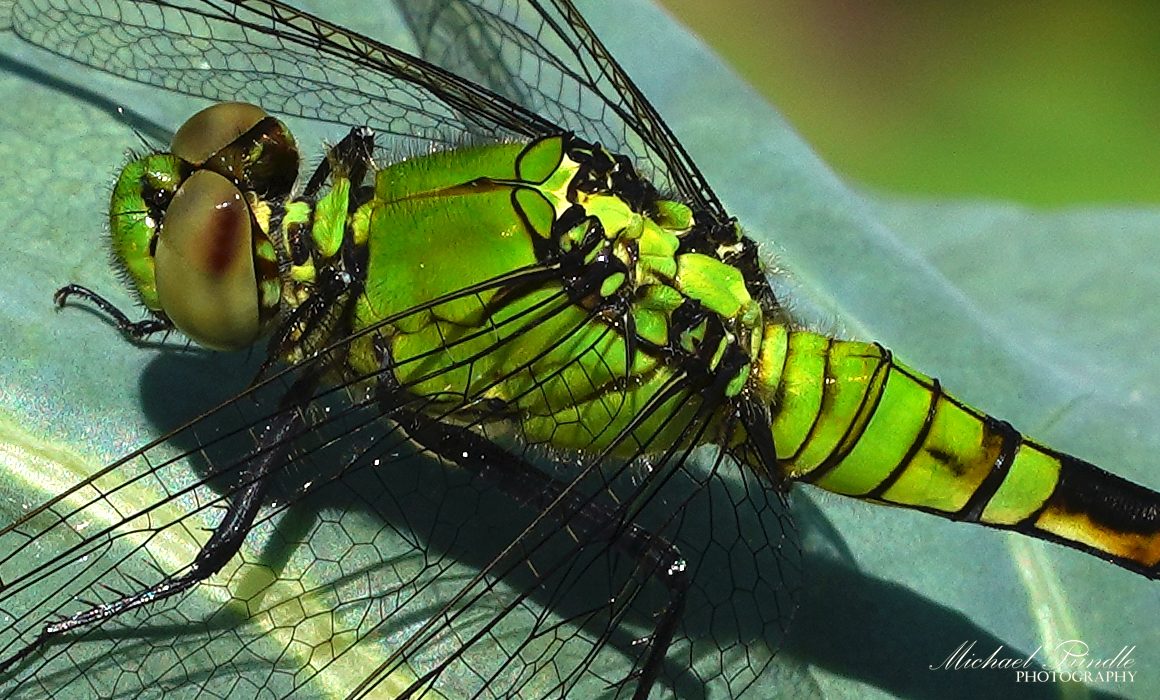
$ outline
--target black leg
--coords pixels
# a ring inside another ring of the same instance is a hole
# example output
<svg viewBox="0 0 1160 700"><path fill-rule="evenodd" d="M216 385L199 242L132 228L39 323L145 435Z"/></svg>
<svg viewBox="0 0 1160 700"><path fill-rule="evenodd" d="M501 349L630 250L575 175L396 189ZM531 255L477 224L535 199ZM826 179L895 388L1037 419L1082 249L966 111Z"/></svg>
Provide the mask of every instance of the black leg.
<svg viewBox="0 0 1160 700"><path fill-rule="evenodd" d="M345 168L347 176L354 187L360 187L373 160L374 131L367 127L354 127L342 140L330 148L326 156L312 175L303 192L303 198L311 199L318 193L331 175L336 163Z"/></svg>
<svg viewBox="0 0 1160 700"><path fill-rule="evenodd" d="M669 600L660 614L649 644L649 650L644 662L632 676L637 683L634 700L645 700L660 674L665 657L683 613L689 581L685 571L685 562L677 546L633 523L624 523L622 514L555 479L521 458L468 429L428 419L411 412L394 409L394 415L412 439L430 453L469 471L506 494L520 504L538 512L551 507L550 518L566 527L580 541L607 541L611 546L637 561L641 569L660 582L669 591Z"/></svg>
<svg viewBox="0 0 1160 700"><path fill-rule="evenodd" d="M231 496L226 514L193 562L188 573L167 579L146 589L94 607L45 626L34 640L12 656L0 662L0 674L51 641L75 629L103 622L124 613L184 592L218 572L236 555L265 499L268 490L270 473L285 463L293 440L303 430L302 410L313 395L318 380L314 373L308 373L298 380L281 401L280 410L260 437L254 453L247 461L242 478L243 487Z"/></svg>
<svg viewBox="0 0 1160 700"><path fill-rule="evenodd" d="M292 310L285 320L281 321L267 343L266 358L256 373L251 386L260 382L279 361L293 351L296 346L321 347L327 344L327 338L318 334L327 332L338 318L337 314L344 313L349 306L346 302L354 299L361 293L363 280L325 266L318 273L313 294Z"/></svg>
<svg viewBox="0 0 1160 700"><path fill-rule="evenodd" d="M146 319L136 322L130 321L126 314L106 299L85 287L73 284L69 284L57 290L53 295L54 303L59 307L63 307L71 297L78 297L89 301L112 318L117 329L131 341L138 342L152 334L171 331L174 327L169 319L157 318Z"/></svg>

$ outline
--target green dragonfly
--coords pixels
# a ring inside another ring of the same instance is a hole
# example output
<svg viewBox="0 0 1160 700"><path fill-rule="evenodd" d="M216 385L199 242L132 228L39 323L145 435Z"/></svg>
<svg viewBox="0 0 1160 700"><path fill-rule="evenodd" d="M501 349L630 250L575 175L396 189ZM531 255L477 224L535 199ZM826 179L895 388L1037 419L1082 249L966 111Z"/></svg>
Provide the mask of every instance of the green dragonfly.
<svg viewBox="0 0 1160 700"><path fill-rule="evenodd" d="M146 616L140 615L129 615L130 620L118 619L105 628L116 631L117 626L129 625L134 628L131 635L119 634L113 633L112 637L102 637L97 633L96 640L90 643L90 647L97 650L95 654L102 654L101 649L108 649L108 644L116 644L122 659L131 659L136 649L139 652L143 649L152 651L151 658L156 657L165 661L166 655L160 650L165 648L165 644L172 643L172 637L177 634L180 634L180 630L176 630L174 626L180 623L187 628L197 624L189 620L195 611L197 602L204 604L205 600L197 601L191 601L187 598L182 600L180 607L175 608L167 615L166 610L166 606L161 604L156 604L150 607L150 615ZM767 637L757 641L747 640L747 654L754 658L748 658L741 662L741 669L754 669L758 671L762 671L763 667L759 667L761 663L760 655L761 653L760 649L763 641L775 642L774 637L776 637L776 629L770 627L762 631L766 634L760 636ZM240 572L234 573L233 577L230 581L230 586L218 585L216 587L218 593L228 590L236 596L240 596L239 590L246 590L247 585L253 593L254 587L259 585L255 581L261 583L261 573L252 571L250 572ZM190 649L198 649L202 648L199 644L204 644L205 635L209 635L219 641L228 637L232 640L241 640L246 637L239 636L238 627L227 628L219 627L216 623L205 631L199 642L196 633L190 633ZM325 561L326 557L324 556L326 548L321 542L329 542L326 540L321 540L317 537L324 537L328 534L326 526L321 524L318 528L321 534L313 532L306 549L314 548L305 557ZM774 503L764 506L760 505L767 502L762 500L762 495L758 492L753 492L748 495L754 499L754 503L745 504L760 515L763 513L767 520L772 517L776 518L777 513ZM639 654L633 654L633 649L647 648L647 644L637 644L625 643L624 640L619 640L618 650L621 660L628 659L635 661L639 658ZM774 520L772 525L766 525L769 529L765 532L758 534L750 533L744 536L751 537L756 537L760 540L763 537L767 537L771 543L779 541L777 539L782 535L781 526L781 521ZM181 677L183 672L187 671L192 667L203 667L185 663L177 664L173 664L171 659L171 666L167 666L171 673L161 677L171 679L171 684L173 679ZM614 683L619 679L616 676L617 671L602 671L600 665L594 664L586 667L590 669L594 669L593 673L598 673L602 672L606 673L606 677L599 677L603 684ZM60 657L56 657L58 666L50 666L48 670L52 672L45 675L55 680L56 678L67 677L67 668L64 672L59 669ZM295 571L295 564L300 565L301 560L297 560L293 554L287 554L289 560L281 571L285 577L285 571ZM165 560L157 555L153 555L155 562L159 565L163 562L169 565L169 569L173 570L181 567L189 562L169 562ZM219 513L209 513L206 517L204 522L198 521L201 527L211 526L219 517ZM716 687L726 692L736 690L742 687L741 685L733 687L727 685L723 685L723 681L718 677L716 681ZM195 686L201 683L209 683L210 679L196 677L196 674L190 674L195 678L186 678L189 682L189 684ZM677 679L672 681L675 688L681 692L681 688L687 691L687 686L682 686L680 672L674 672ZM486 605L486 600L477 605L469 608L469 611L491 611ZM90 593L90 597L95 596L103 598L114 598L117 596L109 596L108 591L95 591L94 593ZM643 638L650 633L646 625L639 626L639 632L632 633ZM352 522L356 515L348 515L344 514L340 523L344 526ZM120 661L109 664L114 672L125 663L136 663L136 661ZM151 571L144 567L144 575L140 575L137 570L131 572L126 572L124 576L146 576ZM254 671L251 669L232 669L231 672L233 678L243 677L241 671L244 670ZM133 579L129 579L129 584L125 584L125 579L121 579L113 585L121 589L127 585L131 586ZM577 659L577 663L582 664L593 659L584 659L582 650L579 655L571 658ZM741 561L750 560L757 562L756 557L742 553L739 557ZM397 683L399 674L394 674L386 679L383 683ZM269 676L268 669L260 669L257 672L259 678L266 678ZM630 695L633 689L631 683L622 687L623 694ZM771 582L767 589L772 593L778 593L773 584L782 584L781 579L776 582ZM173 439L174 445L181 447L183 435L176 435ZM212 680L216 683L222 683L222 677L224 673L219 671ZM327 670L332 672L333 676L337 676L342 677L342 673L334 670L340 667L336 665ZM103 666L98 658L96 664L93 668L94 671L101 671ZM418 667L422 667L422 659L415 657L413 666ZM86 368L91 374L93 370L94 363L85 362ZM500 622L512 622L516 619L516 615L511 615ZM766 614L770 612L769 608L758 607L760 614ZM840 223L842 218L836 214L830 223ZM360 658L353 652L348 652L347 656L347 662L351 658ZM262 525L263 532L268 532L272 524L268 523ZM325 671L318 676L319 680L324 680L329 679ZM84 652L85 644L78 644L76 649L80 652ZM453 583L457 582L450 574L443 577ZM689 677L697 678L695 673L690 673L683 682L687 684ZM559 604L557 607L564 608L565 614L569 611L567 605ZM630 620L624 620L625 627L636 629L630 625ZM898 513L886 513L895 517L904 517L906 516ZM250 537L253 539L259 540L263 538L256 533ZM162 542L160 549L167 551L168 544ZM226 685L219 685L214 687L229 687L229 678L226 678ZM734 627L732 633L736 638L739 633L738 629ZM519 623L515 623L515 634L519 634ZM785 571L781 569L774 569L781 575L785 575ZM335 132L334 139L342 136L342 132ZM326 690L341 694L341 690L335 691L333 687ZM308 601L311 597L303 595L298 597ZM310 626L300 625L299 629L307 630ZM938 658L930 658L929 663L936 663ZM299 143L307 143L305 139L299 136ZM532 690L528 690L531 686L523 686L528 692L528 694L532 694ZM261 551L261 543L255 545L256 550ZM51 644L45 654L51 654L52 649ZM67 661L73 662L78 660L70 656ZM502 627L494 629L496 633L502 632ZM84 348L77 347L77 352L84 352ZM609 644L609 648L615 648L618 644ZM209 619L209 615L207 612L202 620ZM158 629L151 632L150 627L156 626ZM545 602L531 599L532 604L536 604L536 602ZM68 640L59 646L64 648L68 641L73 640ZM95 513L90 513L93 519L97 520ZM173 550L180 551L180 547L173 546ZM262 597L255 593L255 601ZM545 605L545 609L553 609L551 605ZM232 412L226 411L227 416L233 416ZM628 671L621 670L625 672L631 671L631 662L628 667ZM233 409L238 409L238 405L232 404ZM792 550L787 553L792 559ZM81 217L77 217L78 221L85 221ZM335 571L335 573L346 573L346 571ZM669 680L669 675L667 672L664 677ZM226 421L226 428L229 428L229 421ZM602 659L595 659L596 663L604 660ZM326 518L321 518L321 522L326 522ZM777 562L773 563L781 562L783 558L778 558ZM484 661L484 659L476 659L476 662ZM610 666L610 669L615 669L615 664ZM216 426L218 430L222 430L221 426ZM214 597L210 596L208 600L212 601ZM253 634L255 630L249 630L249 633ZM560 655L560 659L569 658ZM747 683L747 681L743 680L738 683ZM707 684L712 689L713 683ZM106 646L102 648L102 644L101 639ZM67 649L73 650L70 644ZM747 687L755 688L758 686L744 686ZM202 426L213 425L203 423ZM687 647L685 653L690 654ZM759 680L769 680L765 678L759 678ZM727 483L722 487L727 489ZM609 692L615 692L615 687ZM180 123L180 119L173 122ZM637 478L644 478L637 474ZM1154 601L1154 592L1151 599ZM208 612L213 612L211 607ZM738 662L734 657L733 662ZM334 532L328 533L334 536ZM472 628L468 624L466 628ZM433 651L435 651L435 645L433 645ZM89 657L89 661L92 661L92 657ZM607 685L601 685L601 687L607 687ZM232 621L238 623L237 619ZM498 637L501 635L497 634L494 636ZM81 277L81 279L86 279L86 277ZM172 488L172 486L167 486L167 488ZM775 620L775 622L780 622L780 620ZM54 677L52 673L57 673ZM333 531L334 528L328 528ZM160 631L160 637L157 635ZM501 691L497 694L503 694ZM1086 560L1083 564L1087 564ZM770 565L767 561L766 565ZM400 669L400 673L404 671ZM451 676L450 672L447 676ZM124 691L127 693L132 691Z"/></svg>

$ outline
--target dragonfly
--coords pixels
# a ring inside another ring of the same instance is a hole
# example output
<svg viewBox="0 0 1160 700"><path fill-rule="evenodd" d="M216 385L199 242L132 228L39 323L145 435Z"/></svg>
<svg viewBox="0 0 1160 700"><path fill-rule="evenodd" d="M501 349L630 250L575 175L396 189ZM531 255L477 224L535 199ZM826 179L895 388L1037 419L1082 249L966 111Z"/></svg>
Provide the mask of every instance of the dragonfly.
<svg viewBox="0 0 1160 700"><path fill-rule="evenodd" d="M124 625L129 625L137 632L148 634L148 629L151 625L151 620L154 626L162 628L166 639L175 632L174 627L178 627L177 622L185 623L183 625L190 625L190 612L192 608L177 608L176 610L170 618L165 618L164 613L161 613L161 622L151 614L148 618L138 618L138 616L133 616L133 618L128 621L124 622ZM148 641L145 643L140 642L139 637L137 641L131 636L116 636L110 640L107 637L104 643L108 643L119 644L118 649L123 651L125 656L128 657L132 656L133 645L137 644L137 649L143 648L152 649L157 648L157 636L146 637ZM231 638L231 640L240 640L241 637L237 636L238 632L218 632L219 628L215 625L204 632L202 639L202 642L197 642L197 638L194 636L193 648L197 648L197 643L204 643L205 638L217 638L217 640L222 640L222 638ZM615 683L615 670L606 678L601 678L602 684L603 692L613 693L617 693L617 688L621 688L621 692L626 695L632 694L633 690L630 683L622 686L617 686ZM771 503L766 506L750 504L759 516L763 514L766 519L773 517L773 513L777 510L776 504ZM776 542L778 537L783 535L781 520L774 520L776 527L772 526L766 526L769 527L774 527L773 532L762 533L756 536L763 537L768 537L770 542ZM625 644L628 649L626 651L622 649L622 654L627 658L633 658L632 651L636 649L647 648L647 643L638 643L634 644ZM179 664L181 671L177 670L177 666L171 665L168 671L172 671L171 676L180 676L183 672L188 670L185 664ZM260 523L259 529L273 527L274 523L274 517ZM781 551L777 561L780 562L784 560L784 558L792 558L792 551ZM92 594L94 594L103 598L116 598L114 593L112 597L108 591L100 591ZM199 683L208 683L208 681L195 678L186 680L190 680L190 685L195 687ZM725 692L736 690L735 691L739 692L742 690L742 686L738 684L737 688L732 688L725 685ZM247 580L247 576L234 576L235 582L232 583L244 582ZM644 632L637 633L644 637L648 635L647 624L640 627ZM767 636L774 636L774 630L772 629L761 630ZM115 626L123 623L121 619L115 619L116 621L108 626L115 629ZM159 608L164 609L165 605L158 601L157 604L153 604L152 608ZM236 678L241 675L237 671L233 669L231 678ZM591 659L582 659L577 663L580 664L587 663ZM182 600L181 605L187 606L191 605L191 602L183 601ZM118 582L117 586L122 587L126 586L122 578L122 582ZM211 526L213 518L209 518L209 522L203 526ZM234 402L230 404L236 409L239 402ZM487 609L477 606L472 608L470 607L465 609ZM174 437L173 441L180 441L180 435ZM101 669L98 663L94 668L97 672ZM770 592L776 593L773 586L769 586ZM114 667L118 670L123 670L122 667L115 664ZM255 575L248 579L251 580L251 585L257 585L252 582L254 577L259 575ZM535 561L534 558L529 557L529 566L530 568L530 563ZM750 661L745 665L752 667L754 662ZM205 615L202 619L203 621L209 619L209 615ZM756 499L761 497L755 493L751 493ZM452 575L447 575L447 580L456 580L450 576ZM514 620L514 615L504 619ZM72 663L72 658L68 656L68 663ZM158 652L154 652L154 656L161 656ZM216 413L218 417L222 416L222 412ZM234 587L233 591L237 591L239 585ZM784 576L784 571L779 571L777 572ZM101 641L99 635L97 635L97 642ZM73 650L72 645L68 645L68 649ZM269 676L268 670L263 677ZM148 575L148 571L146 568L146 572L143 576ZM288 564L288 568L292 569L292 565ZM502 86L502 80L501 85L495 89L500 89ZM762 613L769 613L768 608L767 610ZM775 583L782 584L781 580ZM734 631L733 635L737 635L738 633ZM607 690L610 686L613 690ZM260 533L255 533L255 535L260 535ZM755 643L753 647L758 647ZM681 687L678 683L676 687ZM615 556L617 553L611 553ZM499 695L504 693L495 693ZM480 78L480 80L484 80L484 78ZM723 488L727 488L727 486L723 486ZM217 500L221 500L219 496ZM132 583L132 579L130 579L130 583ZM167 621L169 625L165 625ZM627 622L624 626L628 626ZM61 664L65 662L57 662ZM415 665L419 665L417 661ZM624 671L628 673L632 671ZM220 674L216 674L216 676L220 676ZM752 686L744 686L747 687L754 687ZM320 547L320 549L326 549L321 547ZM59 655L57 658L60 659Z"/></svg>

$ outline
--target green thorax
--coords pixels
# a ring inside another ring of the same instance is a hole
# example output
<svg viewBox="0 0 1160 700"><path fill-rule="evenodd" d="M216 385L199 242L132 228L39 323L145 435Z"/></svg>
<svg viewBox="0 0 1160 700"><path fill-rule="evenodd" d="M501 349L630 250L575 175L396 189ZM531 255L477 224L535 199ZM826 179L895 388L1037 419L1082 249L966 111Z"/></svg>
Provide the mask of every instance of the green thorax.
<svg viewBox="0 0 1160 700"><path fill-rule="evenodd" d="M679 374L697 375L690 388L723 371L724 392L735 396L745 389L751 361L761 344L763 311L740 269L716 256L691 208L661 197L624 160L563 134L530 142L468 146L399 161L376 172L372 189L353 185L337 168L329 190L315 202L291 201L282 220L283 301L290 313L315 296L320 270L344 266L354 256L362 267L356 291L317 326L326 331L294 334L283 359L294 362L346 334L355 333L341 362L343 379L375 375L421 399L431 414L513 418L527 440L566 448L603 449ZM664 430L659 419L635 430L654 437L657 450L676 439L687 421L671 420ZM616 452L637 452L639 438L621 443ZM459 290L492 282L491 287L456 296ZM309 255L301 254L302 240L309 240ZM370 190L361 202L355 193Z"/></svg>

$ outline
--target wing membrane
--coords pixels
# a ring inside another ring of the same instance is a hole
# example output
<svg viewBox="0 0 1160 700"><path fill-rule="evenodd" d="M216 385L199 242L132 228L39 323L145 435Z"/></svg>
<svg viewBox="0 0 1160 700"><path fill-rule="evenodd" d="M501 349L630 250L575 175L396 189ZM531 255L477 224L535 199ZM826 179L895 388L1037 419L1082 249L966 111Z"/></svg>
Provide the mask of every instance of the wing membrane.
<svg viewBox="0 0 1160 700"><path fill-rule="evenodd" d="M548 132L550 125L518 106L505 103L481 88L389 46L350 33L279 3L179 2L92 2L81 7L59 0L30 0L14 5L13 26L24 39L63 56L132 80L217 101L238 99L239 94L269 110L344 125L370 125L384 133L402 136L442 135L449 139L464 129L463 116L474 115L476 129L501 127L505 136L526 136Z"/></svg>
<svg viewBox="0 0 1160 700"><path fill-rule="evenodd" d="M635 158L658 185L670 188L723 220L727 215L683 147L570 2L517 0L428 0L398 4L413 34L422 58L329 23L279 2L207 0L141 1L94 0L81 6L62 0L20 0L13 5L13 26L24 39L65 57L135 81L218 101L236 100L241 95L268 110L343 125L365 125L387 134L447 144L461 143L464 131L485 138L530 137L568 129Z"/></svg>
<svg viewBox="0 0 1160 700"><path fill-rule="evenodd" d="M725 218L722 207L690 157L647 99L601 42L572 3L560 0L457 2L423 1L406 3L400 6L416 39L420 54L427 60L485 86L500 95L552 120L556 124L605 145L614 151L635 156L636 163L658 184L675 189L683 198Z"/></svg>
<svg viewBox="0 0 1160 700"><path fill-rule="evenodd" d="M684 419L688 441L656 446L651 434L621 434L618 440L635 440L640 458L609 460L594 452L556 456L495 431L503 422L479 410L463 425L547 476L527 493L549 495L512 505L511 489L411 442L411 436L439 426L477 398L433 405L412 396L392 403L373 391L375 376L322 391L307 417L313 428L278 475L279 502L263 511L249 539L260 551L246 550L194 595L164 602L49 643L15 669L15 696L43 696L82 683L98 696L137 696L158 690L228 695L242 684L275 698L301 691L354 693L360 679L369 695L431 687L449 697L555 697L562 693L629 698L656 616L668 600L649 565L622 542L639 528L678 548L712 578L693 579L688 612L661 667L661 688L720 688L731 695L763 677L785 615L789 592L782 589L785 540L768 492L746 475L722 476L721 454L709 470L688 460L717 407L710 405ZM13 618L0 647L5 657L30 641L45 623L143 588L188 566L229 496L244 485L237 476L287 386L312 365L294 366L100 473L0 532L1 609ZM679 415L672 406L701 401L697 389L678 378L643 414ZM747 519L746 547L723 552L729 528L715 522L714 545L691 541L721 517ZM530 329L561 308L548 302L527 315L502 321ZM753 599L721 598L714 590L734 591L743 580ZM384 416L418 415L418 423L405 428ZM490 284L520 285L517 275L450 296L473 294ZM593 348L577 355L575 363L593 362ZM737 641L720 647L722 629ZM174 444L194 447L174 455Z"/></svg>

